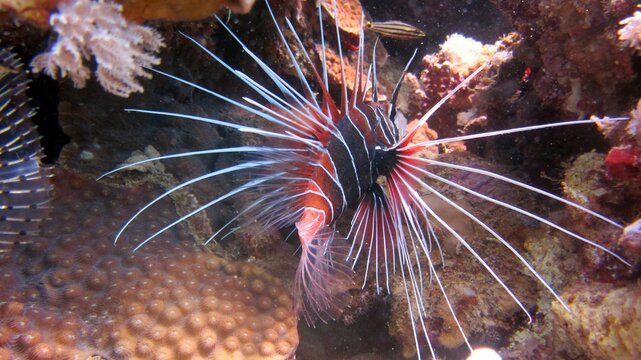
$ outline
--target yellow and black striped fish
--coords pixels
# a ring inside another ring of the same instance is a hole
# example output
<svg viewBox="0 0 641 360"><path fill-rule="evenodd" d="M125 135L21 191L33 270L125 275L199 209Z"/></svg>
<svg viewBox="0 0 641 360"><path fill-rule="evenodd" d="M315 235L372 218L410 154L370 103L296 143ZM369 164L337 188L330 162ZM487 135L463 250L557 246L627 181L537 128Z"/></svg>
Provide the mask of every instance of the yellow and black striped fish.
<svg viewBox="0 0 641 360"><path fill-rule="evenodd" d="M423 31L416 27L400 21L386 21L380 22L366 21L365 27L370 30L377 33L382 36L396 39L407 40L421 39L427 35Z"/></svg>

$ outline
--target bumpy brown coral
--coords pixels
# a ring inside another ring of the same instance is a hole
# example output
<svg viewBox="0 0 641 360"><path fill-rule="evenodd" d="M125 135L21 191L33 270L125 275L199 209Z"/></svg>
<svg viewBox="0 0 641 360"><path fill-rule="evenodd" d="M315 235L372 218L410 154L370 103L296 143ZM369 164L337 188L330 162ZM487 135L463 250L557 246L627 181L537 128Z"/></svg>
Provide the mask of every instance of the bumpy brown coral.
<svg viewBox="0 0 641 360"><path fill-rule="evenodd" d="M637 284L632 284L620 287L609 284L593 283L589 285L577 285L565 290L562 295L566 300L572 312L568 312L559 304L553 304L552 309L558 321L562 322L562 327L579 348L584 350L590 359L638 359L641 355L641 287Z"/></svg>
<svg viewBox="0 0 641 360"><path fill-rule="evenodd" d="M3 279L0 285L0 302L4 302L0 324L0 355L9 354L17 358L60 359L76 355L85 358L93 354L116 359L173 358L282 359L292 355L297 345L296 319L288 292L271 274L249 263L232 263L196 248L184 228L161 235L135 253L131 252L132 246L175 216L168 210L162 210L144 217L126 232L125 237L114 247L112 243L113 235L124 219L149 197L148 189L140 188L124 191L96 184L67 173L56 173L54 206L58 209L54 219L43 228L43 238L0 258Z"/></svg>

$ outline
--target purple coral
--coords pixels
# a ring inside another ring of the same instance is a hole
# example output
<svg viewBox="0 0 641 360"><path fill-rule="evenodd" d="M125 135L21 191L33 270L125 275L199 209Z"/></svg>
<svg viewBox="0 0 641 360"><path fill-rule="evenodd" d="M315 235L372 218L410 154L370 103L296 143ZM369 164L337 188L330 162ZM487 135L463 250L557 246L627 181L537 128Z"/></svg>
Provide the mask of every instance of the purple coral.
<svg viewBox="0 0 641 360"><path fill-rule="evenodd" d="M96 76L100 84L109 92L126 98L133 92L143 92L145 88L137 81L137 77L151 78L151 74L143 69L160 63L160 59L154 55L164 44L162 37L154 29L136 24L129 23L122 17L122 7L118 4L107 1L77 0L71 3L61 5L58 13L51 14L50 23L58 35L58 39L48 52L36 56L30 64L35 72L43 71L55 79L69 76L76 88L83 88L90 76L90 71L84 63L93 55L97 63Z"/></svg>

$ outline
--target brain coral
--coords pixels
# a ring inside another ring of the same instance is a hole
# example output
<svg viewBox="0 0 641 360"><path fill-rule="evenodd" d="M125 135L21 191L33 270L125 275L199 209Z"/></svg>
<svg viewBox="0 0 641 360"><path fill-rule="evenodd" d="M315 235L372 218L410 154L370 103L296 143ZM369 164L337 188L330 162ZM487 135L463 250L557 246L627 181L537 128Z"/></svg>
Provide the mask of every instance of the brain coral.
<svg viewBox="0 0 641 360"><path fill-rule="evenodd" d="M113 359L190 359L203 358L226 359L281 359L291 357L298 343L296 320L288 292L274 276L253 264L227 261L195 247L185 228L167 233L135 253L130 250L146 233L172 218L172 211L159 211L141 220L115 248L112 243L113 235L129 214L151 194L148 188L135 188L126 191L99 185L69 173L58 172L55 179L54 216L43 228L43 237L10 253L0 254L0 358L54 359L99 357Z"/></svg>

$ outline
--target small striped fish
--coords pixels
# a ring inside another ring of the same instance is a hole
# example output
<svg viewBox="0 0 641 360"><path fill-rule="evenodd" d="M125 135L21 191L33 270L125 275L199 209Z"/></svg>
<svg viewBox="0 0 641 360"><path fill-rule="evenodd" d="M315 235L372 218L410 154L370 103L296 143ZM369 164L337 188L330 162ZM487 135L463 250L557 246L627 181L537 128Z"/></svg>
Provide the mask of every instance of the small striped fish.
<svg viewBox="0 0 641 360"><path fill-rule="evenodd" d="M40 137L30 118L36 113L29 105L26 93L28 81L24 73L20 60L11 52L5 49L0 49L0 253L11 250L14 245L26 241L28 236L39 234L39 225L47 216L49 208L48 204L51 187L50 180L50 172L39 165L42 152L40 144Z"/></svg>
<svg viewBox="0 0 641 360"><path fill-rule="evenodd" d="M367 21L365 25L367 29L368 29L384 37L386 37L403 40L412 40L424 38L426 35L423 31L416 27L400 21L391 21L377 22Z"/></svg>

